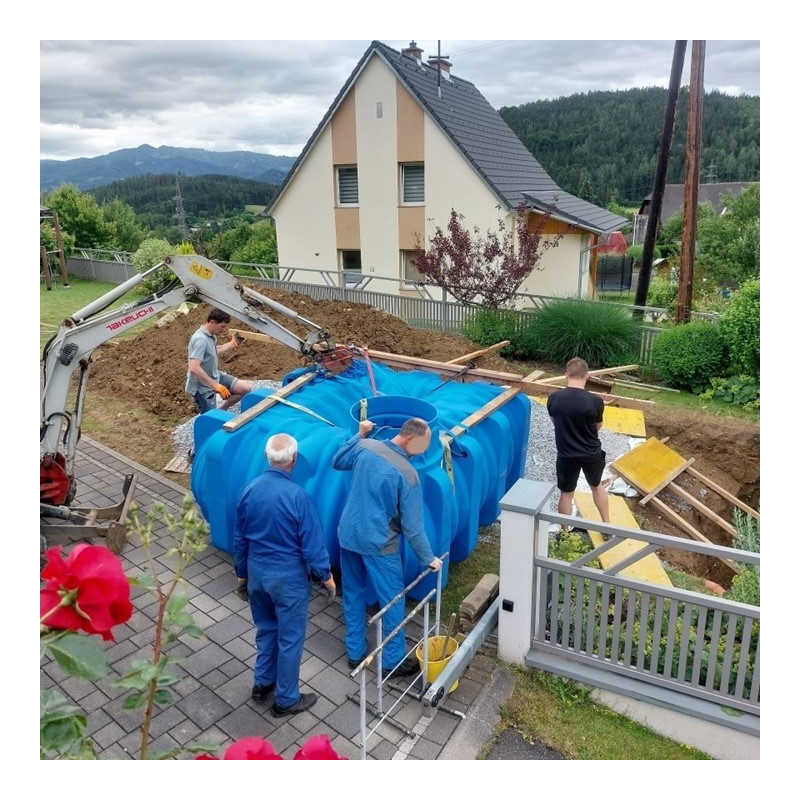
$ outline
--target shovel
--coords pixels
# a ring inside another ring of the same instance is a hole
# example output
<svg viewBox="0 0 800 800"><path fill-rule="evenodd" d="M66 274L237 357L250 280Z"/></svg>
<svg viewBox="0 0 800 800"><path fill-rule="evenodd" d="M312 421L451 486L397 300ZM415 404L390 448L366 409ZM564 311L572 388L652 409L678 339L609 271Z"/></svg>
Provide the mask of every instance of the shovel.
<svg viewBox="0 0 800 800"><path fill-rule="evenodd" d="M456 614L452 613L448 624L446 636L443 645L442 649L437 660L440 661L446 659L448 646L456 621Z"/></svg>

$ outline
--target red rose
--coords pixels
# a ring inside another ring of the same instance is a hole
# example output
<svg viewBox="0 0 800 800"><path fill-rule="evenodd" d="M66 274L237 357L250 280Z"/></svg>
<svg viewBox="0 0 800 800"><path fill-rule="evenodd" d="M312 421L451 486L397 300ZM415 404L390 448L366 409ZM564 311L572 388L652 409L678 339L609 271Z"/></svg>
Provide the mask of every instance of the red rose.
<svg viewBox="0 0 800 800"><path fill-rule="evenodd" d="M328 736L324 734L322 734L309 738L295 755L293 760L349 760L345 757L340 755L332 748Z"/></svg>
<svg viewBox="0 0 800 800"><path fill-rule="evenodd" d="M40 592L40 616L44 625L51 628L101 634L104 640L114 639L111 628L130 619L133 609L130 599L130 588L119 558L102 546L78 544L71 551L65 561L60 546L49 549L45 552L48 562L41 574L46 586Z"/></svg>
<svg viewBox="0 0 800 800"><path fill-rule="evenodd" d="M223 756L223 760L283 760L282 757L276 754L272 745L267 741L258 737L247 737L231 744L226 750Z"/></svg>

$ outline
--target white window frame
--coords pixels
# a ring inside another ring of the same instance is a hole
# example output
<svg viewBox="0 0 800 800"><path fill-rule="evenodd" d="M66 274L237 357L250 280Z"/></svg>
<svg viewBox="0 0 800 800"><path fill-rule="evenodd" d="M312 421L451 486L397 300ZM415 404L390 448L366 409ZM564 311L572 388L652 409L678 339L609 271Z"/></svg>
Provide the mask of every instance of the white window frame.
<svg viewBox="0 0 800 800"><path fill-rule="evenodd" d="M354 164L352 165L344 165L336 166L336 203L338 207L347 207L351 208L359 206L360 195L358 183L358 166ZM358 198L355 203L346 202L342 201L341 197L340 176L340 171L344 169L352 170L356 170L356 191Z"/></svg>
<svg viewBox="0 0 800 800"><path fill-rule="evenodd" d="M424 276L421 275L419 281L415 280L407 280L406 275L406 268L410 266L415 269L412 265L408 264L407 260L411 254L421 253L425 251L421 250L415 249L409 250L404 249L400 251L400 275L403 282L402 289L415 290L419 287L416 285L424 280Z"/></svg>
<svg viewBox="0 0 800 800"><path fill-rule="evenodd" d="M363 278L363 260L361 265L361 269L358 271L351 269L345 269L344 262L344 256L345 252L357 252L361 255L361 250L343 249L338 251L339 253L339 267L344 279L345 289L350 285L357 285ZM357 274L358 280L348 282L348 276L356 276Z"/></svg>
<svg viewBox="0 0 800 800"><path fill-rule="evenodd" d="M425 166L423 162L400 163L399 189L400 197L399 196L401 206L417 207L425 205ZM423 181L422 185L423 197L422 201L405 201L405 171L407 167L417 167L422 168L423 174Z"/></svg>

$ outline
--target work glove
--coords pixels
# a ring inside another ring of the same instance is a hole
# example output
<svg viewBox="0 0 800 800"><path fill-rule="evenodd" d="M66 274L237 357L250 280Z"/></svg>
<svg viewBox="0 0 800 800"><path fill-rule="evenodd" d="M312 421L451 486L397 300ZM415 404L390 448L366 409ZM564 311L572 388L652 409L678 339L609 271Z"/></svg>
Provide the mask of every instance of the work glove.
<svg viewBox="0 0 800 800"><path fill-rule="evenodd" d="M218 384L214 384L214 391L219 394L222 398L224 400L228 399L231 395L230 390L221 384L217 383Z"/></svg>
<svg viewBox="0 0 800 800"><path fill-rule="evenodd" d="M247 587L247 580L238 582L236 589L236 593L239 598L244 601L248 603L249 597Z"/></svg>

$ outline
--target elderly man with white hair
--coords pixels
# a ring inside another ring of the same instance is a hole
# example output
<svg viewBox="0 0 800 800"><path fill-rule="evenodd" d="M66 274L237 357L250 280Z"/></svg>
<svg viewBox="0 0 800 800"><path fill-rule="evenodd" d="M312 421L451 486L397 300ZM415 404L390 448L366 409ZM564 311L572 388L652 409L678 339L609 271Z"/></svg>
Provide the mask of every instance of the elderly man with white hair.
<svg viewBox="0 0 800 800"><path fill-rule="evenodd" d="M272 714L279 717L304 711L315 705L317 694L299 692L299 672L306 631L308 605L311 597L310 577L321 581L332 594L336 590L318 516L308 493L293 480L290 474L297 461L297 442L292 436L280 433L268 438L265 453L269 466L265 472L244 487L238 498L234 530L234 564L239 583L238 593L249 601L256 630L257 656L255 666L252 699L262 703L274 692Z"/></svg>

